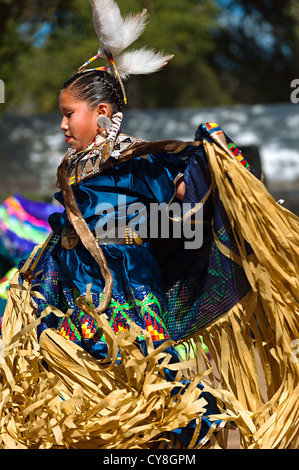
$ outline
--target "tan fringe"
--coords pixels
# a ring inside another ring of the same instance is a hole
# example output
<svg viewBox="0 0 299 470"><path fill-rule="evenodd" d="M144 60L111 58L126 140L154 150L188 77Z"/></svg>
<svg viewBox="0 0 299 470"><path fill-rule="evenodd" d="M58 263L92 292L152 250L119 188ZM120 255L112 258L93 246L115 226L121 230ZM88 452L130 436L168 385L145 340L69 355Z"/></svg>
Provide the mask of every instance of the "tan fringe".
<svg viewBox="0 0 299 470"><path fill-rule="evenodd" d="M251 292L228 313L199 333L208 347L219 374L218 397L224 400L227 412L238 426L241 436L241 447L255 449L291 449L299 447L299 359L294 340L299 340L299 277L299 218L275 202L263 184L237 162L232 154L225 148L205 142L204 146L209 160L210 168L227 215L238 242L241 261L252 288ZM244 239L248 241L254 251L253 255L247 256L244 243Z"/></svg>
<svg viewBox="0 0 299 470"><path fill-rule="evenodd" d="M39 344L37 340L35 311L31 301L32 292L26 280L21 287L17 282L17 274L11 284L8 294L8 302L3 321L2 353L0 367L0 449L22 448L27 449L71 448L134 449L151 448L166 440L161 436L187 424L197 417L197 435L200 429L200 417L205 410L206 401L199 397L200 391L196 386L201 378L200 374L194 376L184 393L171 396L171 390L175 387L181 387L182 370L190 367L188 362L172 365L172 369L178 369L175 382L167 382L164 377L164 368L169 366L170 356L164 351L172 342L168 341L155 350L150 336L144 331L149 355L144 356L134 342L140 330L137 326L116 336L111 328L105 315L99 317L100 325L107 340L109 355L106 361L97 360L73 343L60 336L57 331L49 329L42 333ZM119 350L122 364L116 363L116 355ZM63 314L55 309L56 314Z"/></svg>

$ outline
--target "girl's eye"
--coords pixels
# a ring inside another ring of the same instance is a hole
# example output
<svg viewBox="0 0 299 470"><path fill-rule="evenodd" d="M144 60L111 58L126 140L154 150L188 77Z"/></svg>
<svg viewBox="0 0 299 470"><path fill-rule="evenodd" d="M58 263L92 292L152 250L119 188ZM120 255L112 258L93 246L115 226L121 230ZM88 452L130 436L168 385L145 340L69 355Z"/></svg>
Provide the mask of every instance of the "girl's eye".
<svg viewBox="0 0 299 470"><path fill-rule="evenodd" d="M72 114L72 112L70 112L66 114L67 118L70 118Z"/></svg>

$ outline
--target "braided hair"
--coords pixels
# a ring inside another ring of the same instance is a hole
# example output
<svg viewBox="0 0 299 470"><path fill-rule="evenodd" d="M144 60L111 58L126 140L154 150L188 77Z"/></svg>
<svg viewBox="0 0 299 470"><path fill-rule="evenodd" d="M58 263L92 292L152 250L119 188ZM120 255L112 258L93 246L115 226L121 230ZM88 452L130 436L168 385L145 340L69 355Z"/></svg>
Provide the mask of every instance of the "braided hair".
<svg viewBox="0 0 299 470"><path fill-rule="evenodd" d="M90 71L77 73L64 83L61 91L68 89L77 100L86 102L90 109L94 108L99 104L103 102L111 104L114 113L122 111L124 104L123 94L118 81L112 76L106 72L97 70Z"/></svg>

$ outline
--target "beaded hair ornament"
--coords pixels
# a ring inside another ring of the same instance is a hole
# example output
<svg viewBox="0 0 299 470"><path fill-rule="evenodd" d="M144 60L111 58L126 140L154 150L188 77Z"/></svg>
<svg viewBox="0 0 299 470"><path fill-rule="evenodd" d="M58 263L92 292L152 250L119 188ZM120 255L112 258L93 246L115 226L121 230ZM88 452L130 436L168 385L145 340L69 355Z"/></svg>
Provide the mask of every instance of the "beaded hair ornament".
<svg viewBox="0 0 299 470"><path fill-rule="evenodd" d="M145 47L140 49L124 52L130 45L138 39L145 29L148 17L147 10L144 9L141 13L131 14L123 18L121 14L118 6L114 0L91 0L92 12L95 31L98 37L100 45L96 55L92 57L79 68L77 72L83 72L93 70L99 70L106 71L114 76L119 82L123 93L124 103L127 104L127 99L123 81L131 75L146 74L154 73L164 67L173 56L164 54ZM109 61L107 66L91 68L86 68L98 58L105 58Z"/></svg>

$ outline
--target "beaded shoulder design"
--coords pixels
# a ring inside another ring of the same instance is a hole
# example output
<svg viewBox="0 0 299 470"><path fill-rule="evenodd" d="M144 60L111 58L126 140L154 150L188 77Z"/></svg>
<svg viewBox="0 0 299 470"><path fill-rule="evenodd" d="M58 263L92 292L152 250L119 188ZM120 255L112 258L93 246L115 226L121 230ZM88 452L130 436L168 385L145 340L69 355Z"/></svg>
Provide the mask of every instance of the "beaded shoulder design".
<svg viewBox="0 0 299 470"><path fill-rule="evenodd" d="M102 169L109 158L113 158L117 160L122 151L126 150L131 144L144 141L141 139L135 138L122 133L119 133L115 141L104 141L83 153L71 155L69 158L69 164L67 174L70 185L74 185L95 175L101 173Z"/></svg>

